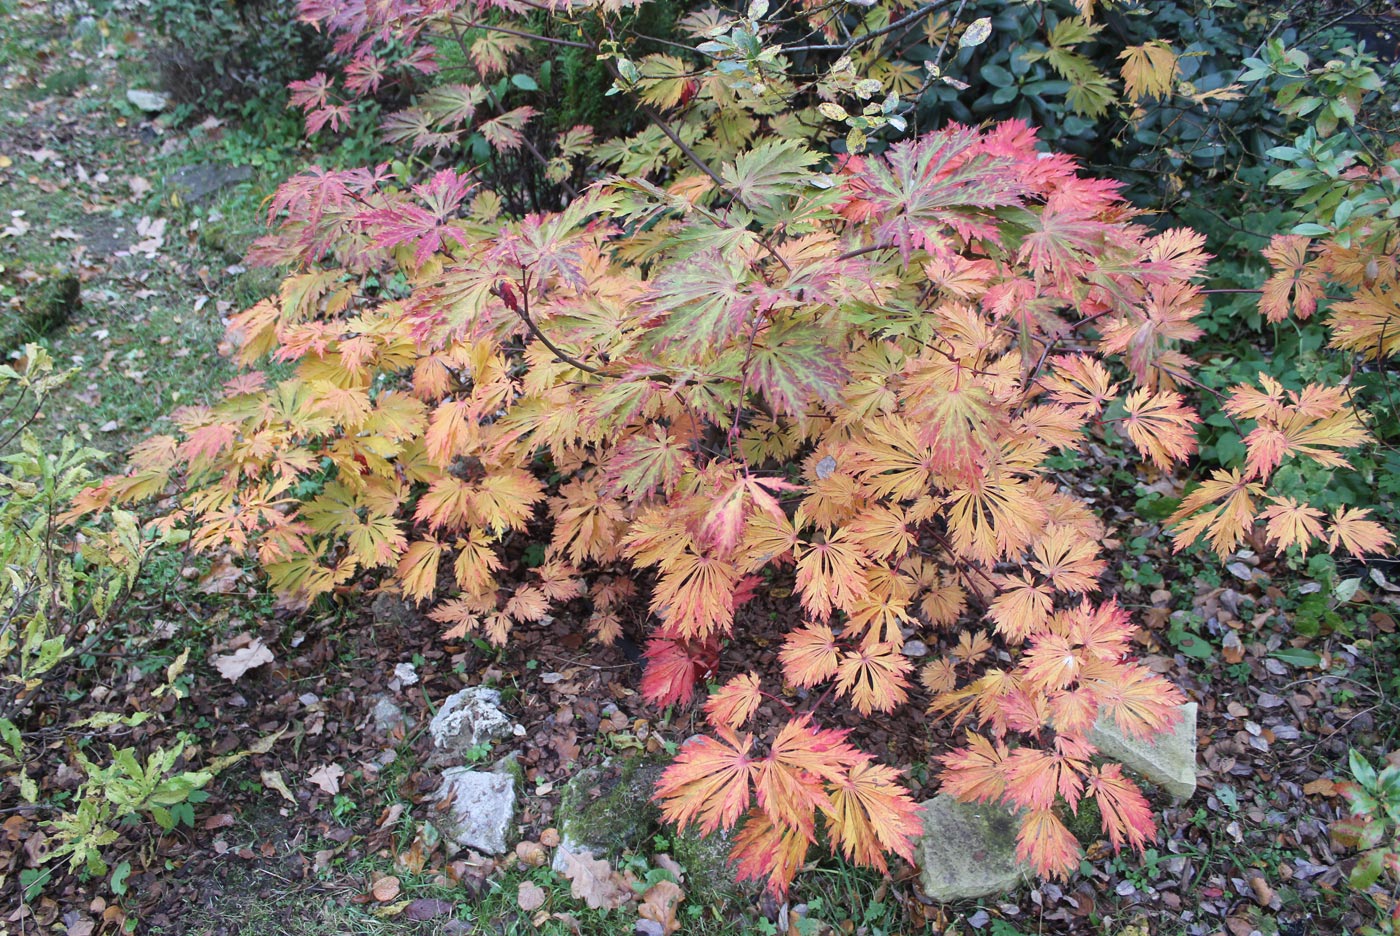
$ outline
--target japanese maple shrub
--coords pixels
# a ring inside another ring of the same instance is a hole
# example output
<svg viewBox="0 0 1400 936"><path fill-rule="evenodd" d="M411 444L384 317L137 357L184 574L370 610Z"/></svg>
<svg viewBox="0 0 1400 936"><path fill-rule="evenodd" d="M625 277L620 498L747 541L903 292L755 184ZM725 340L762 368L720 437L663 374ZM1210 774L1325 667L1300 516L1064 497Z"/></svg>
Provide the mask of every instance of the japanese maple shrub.
<svg viewBox="0 0 1400 936"><path fill-rule="evenodd" d="M782 893L817 842L873 867L911 851L918 810L895 771L822 722L834 707L888 713L925 696L930 712L969 724L968 744L942 758L944 790L1023 809L1019 852L1043 875L1076 868L1080 848L1060 818L1093 797L1112 845L1142 848L1155 834L1148 802L1116 764L1098 762L1088 731L1101 716L1140 737L1171 727L1181 694L1127 655L1133 624L1115 601L1097 596L1105 528L1088 506L1050 479L1046 459L1100 433L1120 433L1159 471L1192 455L1196 416L1187 399L1202 239L1188 231L1148 232L1109 182L1080 177L1071 159L1041 151L1027 125L954 126L895 144L880 155L833 157L816 129L782 110L784 57L745 45L763 34L762 8L708 25L708 64L670 80L681 90L658 103L644 68L614 56L619 91L641 94L656 159L586 188L562 210L512 217L468 168L442 168L416 181L408 166L309 172L286 183L269 207L274 230L258 255L293 267L280 292L230 321L229 348L249 368L268 357L293 369L277 382L254 369L228 384L224 403L176 411L176 434L149 439L132 453L130 472L85 494L84 504L174 494L165 525L188 525L197 548L232 547L254 554L285 601L305 604L368 571L432 607L447 639L476 633L495 643L568 601L600 642L616 640L630 602L646 599L653 621L642 693L659 704L690 701L736 631L735 609L771 576L792 577L795 615L780 654L783 683L812 690L796 705L769 674L747 673L727 681L704 706L713 734L685 745L656 790L668 817L710 831L733 828L737 869ZM1182 542L1205 534L1227 549L1254 520L1263 489L1252 473L1224 492L1206 486L1183 506ZM1328 459L1366 437L1343 399L1298 417L1346 425L1279 448L1277 456ZM547 537L545 561L524 579L502 576L504 539ZM907 635L960 629L948 652L916 673L901 651ZM790 713L781 725L754 719L765 699ZM325 81L302 100L316 114L331 106Z"/></svg>

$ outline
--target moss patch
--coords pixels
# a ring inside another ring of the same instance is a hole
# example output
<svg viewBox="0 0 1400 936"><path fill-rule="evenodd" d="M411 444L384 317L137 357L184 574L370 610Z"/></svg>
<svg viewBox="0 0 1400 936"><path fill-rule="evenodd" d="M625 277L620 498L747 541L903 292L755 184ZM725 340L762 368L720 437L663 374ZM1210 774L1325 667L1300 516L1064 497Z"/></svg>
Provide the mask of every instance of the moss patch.
<svg viewBox="0 0 1400 936"><path fill-rule="evenodd" d="M707 837L699 835L693 826L682 832L676 831L671 837L672 856L685 870L687 899L700 906L719 907L730 906L752 895L754 888L747 883L741 884L735 880L734 871L728 860L731 840L729 835L716 833Z"/></svg>
<svg viewBox="0 0 1400 936"><path fill-rule="evenodd" d="M618 855L627 850L646 851L652 837L660 828L660 812L651 801L652 791L664 768L664 763L654 758L634 757L601 767L582 771L563 790L557 815L559 831L569 840L590 849L597 855Z"/></svg>
<svg viewBox="0 0 1400 936"><path fill-rule="evenodd" d="M671 856L685 868L687 900L702 906L727 906L743 898L748 889L737 884L728 862L729 836L718 834L702 838L693 827L682 832L664 824L651 796L668 761L655 757L632 757L579 773L562 792L557 812L559 830L568 841L613 860L629 851L644 854L660 851L653 842L658 835L669 841Z"/></svg>

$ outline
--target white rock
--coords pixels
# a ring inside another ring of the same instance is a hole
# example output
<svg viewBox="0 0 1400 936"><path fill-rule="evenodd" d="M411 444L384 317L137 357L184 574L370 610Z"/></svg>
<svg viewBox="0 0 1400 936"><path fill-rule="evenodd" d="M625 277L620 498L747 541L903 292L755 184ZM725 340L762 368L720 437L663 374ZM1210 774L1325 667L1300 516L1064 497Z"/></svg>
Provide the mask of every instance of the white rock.
<svg viewBox="0 0 1400 936"><path fill-rule="evenodd" d="M512 730L512 722L499 708L501 697L497 690L481 687L471 687L454 694L447 699L432 720L429 729L435 747L450 754L465 756L476 746L509 735Z"/></svg>
<svg viewBox="0 0 1400 936"><path fill-rule="evenodd" d="M131 89L126 92L126 99L136 107L148 113L158 113L166 109L168 102L168 98L164 93L141 89Z"/></svg>
<svg viewBox="0 0 1400 936"><path fill-rule="evenodd" d="M390 734L398 727L406 727L407 723L406 717L401 707L387 696L379 696L372 709L372 717L376 730L385 734Z"/></svg>
<svg viewBox="0 0 1400 936"><path fill-rule="evenodd" d="M505 773L476 771L463 767L454 767L443 772L443 783L438 794L438 801L452 799L449 809L434 821L442 835L458 849L472 849L485 854L502 854L508 849L507 839L514 821L516 802L515 778Z"/></svg>

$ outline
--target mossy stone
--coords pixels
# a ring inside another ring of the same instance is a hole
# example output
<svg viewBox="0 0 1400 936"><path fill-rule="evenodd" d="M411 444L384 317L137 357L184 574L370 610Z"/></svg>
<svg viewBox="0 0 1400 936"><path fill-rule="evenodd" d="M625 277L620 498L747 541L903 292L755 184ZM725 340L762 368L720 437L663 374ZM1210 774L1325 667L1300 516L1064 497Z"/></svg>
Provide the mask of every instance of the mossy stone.
<svg viewBox="0 0 1400 936"><path fill-rule="evenodd" d="M518 794L522 794L526 788L526 779L525 770L519 759L519 751L510 751L492 766L492 772L508 775L512 780Z"/></svg>
<svg viewBox="0 0 1400 936"><path fill-rule="evenodd" d="M999 804L962 803L945 793L923 803L923 834L916 848L916 863L920 870L920 885L926 896L941 903L1007 893L1015 889L1028 877L1031 870L1016 857L1018 815Z"/></svg>
<svg viewBox="0 0 1400 936"><path fill-rule="evenodd" d="M653 840L659 833L671 841L670 854L685 870L687 899L702 905L723 906L741 897L745 891L735 881L728 859L730 840L724 833L701 837L693 827L682 832L662 823L660 810L652 800L654 789L669 760L659 757L635 756L598 768L591 768L576 775L562 791L555 821L566 849L573 851L587 850L595 856L613 861L628 851L649 855L657 851Z"/></svg>
<svg viewBox="0 0 1400 936"><path fill-rule="evenodd" d="M729 855L732 844L732 836L721 831L704 837L692 826L683 831L671 830L671 855L686 871L685 889L689 900L700 906L722 907L729 906L750 896L755 889L749 882L741 883L736 880L733 866L729 862Z"/></svg>
<svg viewBox="0 0 1400 936"><path fill-rule="evenodd" d="M1088 847L1103 837L1102 815L1096 799L1089 797L1084 797L1079 800L1076 812L1062 816L1066 826L1082 846Z"/></svg>
<svg viewBox="0 0 1400 936"><path fill-rule="evenodd" d="M562 791L557 816L557 828L566 840L591 851L596 856L616 856L627 850L645 851L660 825L660 811L651 800L652 792L664 768L664 763L654 758L632 757L618 764L584 770L571 779Z"/></svg>

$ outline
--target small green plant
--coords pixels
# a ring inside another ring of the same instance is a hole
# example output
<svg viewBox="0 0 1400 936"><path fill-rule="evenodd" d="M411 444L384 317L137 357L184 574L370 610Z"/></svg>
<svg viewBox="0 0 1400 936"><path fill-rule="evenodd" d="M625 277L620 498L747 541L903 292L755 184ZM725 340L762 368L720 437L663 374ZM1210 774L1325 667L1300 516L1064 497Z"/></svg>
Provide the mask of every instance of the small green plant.
<svg viewBox="0 0 1400 936"><path fill-rule="evenodd" d="M1351 749L1349 761L1353 781L1341 786L1352 813L1349 817L1333 824L1331 834L1334 841L1362 852L1351 872L1347 882L1354 890L1364 893L1383 879L1389 882L1391 894L1400 883L1400 764L1392 762L1379 771L1357 751ZM1381 919L1376 924L1363 927L1359 932L1363 936L1390 936L1400 930L1400 905L1391 900L1389 917Z"/></svg>
<svg viewBox="0 0 1400 936"><path fill-rule="evenodd" d="M83 746L113 728L134 728L156 717L150 712L81 709L59 702L85 698L95 683L92 668L83 664L117 623L147 558L162 544L144 538L133 513L117 510L90 519L78 530L61 513L93 476L92 466L103 454L65 438L55 451L47 451L29 431L45 399L65 378L42 347L27 345L18 366L0 366L0 407L14 422L0 428L0 451L18 441L18 450L0 457L0 698L0 777L18 790L21 813L44 810L39 826L54 844L45 861L67 860L71 868L102 876L108 869L102 850L120 838L118 825L149 816L163 831L194 823L193 807L214 771L183 769L188 736L142 750L106 745L106 757L94 758ZM190 653L188 649L165 668L165 681L152 692L155 698L186 695L181 677ZM64 752L68 766L86 777L75 792L48 786ZM48 873L31 875L24 884L31 897L49 878ZM53 724L55 711L87 713Z"/></svg>

